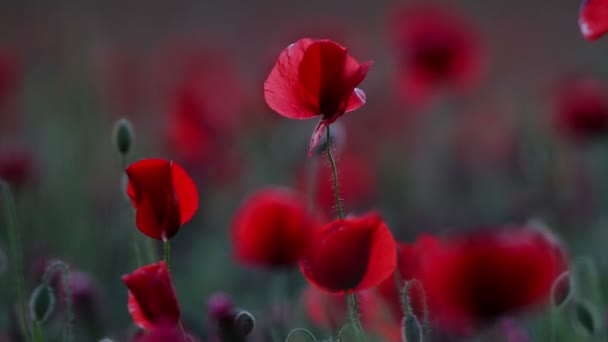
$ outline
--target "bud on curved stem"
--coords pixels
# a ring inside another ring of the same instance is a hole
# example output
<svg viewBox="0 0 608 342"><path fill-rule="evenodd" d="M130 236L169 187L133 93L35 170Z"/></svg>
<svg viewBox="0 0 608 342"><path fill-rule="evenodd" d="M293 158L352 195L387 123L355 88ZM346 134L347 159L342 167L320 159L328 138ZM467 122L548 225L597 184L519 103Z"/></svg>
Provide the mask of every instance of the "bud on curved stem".
<svg viewBox="0 0 608 342"><path fill-rule="evenodd" d="M408 315L414 317L420 326L420 317L416 317L416 315L413 309L412 301L412 297L411 290L413 286L418 286L421 292L421 295L423 315L422 319L421 340L426 334L428 337L429 331L429 327L428 306L426 298L426 293L423 286L421 282L416 279L412 279L407 281L402 290L401 297L403 308L404 320Z"/></svg>
<svg viewBox="0 0 608 342"><path fill-rule="evenodd" d="M55 296L53 291L51 287L44 283L35 288L30 298L29 304L30 316L34 322L40 324L46 321L50 316L54 309L55 303Z"/></svg>
<svg viewBox="0 0 608 342"><path fill-rule="evenodd" d="M115 146L118 151L123 157L123 165L124 163L124 158L128 153L134 139L134 135L132 126L128 120L124 118L122 118L115 123L113 130L113 142Z"/></svg>
<svg viewBox="0 0 608 342"><path fill-rule="evenodd" d="M401 332L402 334L402 342L423 342L423 332L420 323L416 317L412 314L408 313L402 320Z"/></svg>
<svg viewBox="0 0 608 342"><path fill-rule="evenodd" d="M65 298L66 314L66 320L64 334L64 341L68 342L72 341L73 310L72 301L72 296L69 277L69 268L67 264L61 261L55 261L48 267L43 277L42 284L41 286L45 286L50 288L50 284L53 276L57 271L61 271L63 275L63 279L62 281L64 289Z"/></svg>
<svg viewBox="0 0 608 342"><path fill-rule="evenodd" d="M294 336L298 333L302 333L308 335L308 336L313 342L317 342L317 340L314 334L307 329L303 328L295 328L297 329L293 329L287 336L285 342L289 342L293 336Z"/></svg>

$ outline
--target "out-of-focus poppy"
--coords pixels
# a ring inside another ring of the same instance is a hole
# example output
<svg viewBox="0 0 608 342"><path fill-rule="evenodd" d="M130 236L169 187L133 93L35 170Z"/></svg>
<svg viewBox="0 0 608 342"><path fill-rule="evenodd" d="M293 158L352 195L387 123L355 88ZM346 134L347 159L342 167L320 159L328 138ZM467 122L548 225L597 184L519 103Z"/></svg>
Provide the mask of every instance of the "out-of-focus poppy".
<svg viewBox="0 0 608 342"><path fill-rule="evenodd" d="M307 280L316 287L327 292L339 294L364 290L376 287L392 274L396 267L397 261L396 243L390 231L379 215L374 213L363 216L336 220L327 224L317 231L309 248L300 261L300 269Z"/></svg>
<svg viewBox="0 0 608 342"><path fill-rule="evenodd" d="M427 5L412 6L397 12L390 28L393 44L401 70L398 77L403 96L409 104L420 105L426 103L432 95L443 88L459 91L468 89L479 81L484 68L484 58L478 33L466 19L445 8Z"/></svg>
<svg viewBox="0 0 608 342"><path fill-rule="evenodd" d="M581 32L586 39L590 40L594 40L598 39L608 31L608 1L604 0L584 0L581 6L579 16L579 24Z"/></svg>
<svg viewBox="0 0 608 342"><path fill-rule="evenodd" d="M319 40L304 38L290 45L281 53L264 86L264 93L267 104L279 114L289 118L298 119L306 119L321 115L321 119L314 130L310 143L310 152L315 148L328 125L334 122L345 113L352 111L362 106L366 102L365 93L356 87L362 82L371 66L372 62L360 64L349 54L346 48L332 41L325 39Z"/></svg>
<svg viewBox="0 0 608 342"><path fill-rule="evenodd" d="M157 159L145 159L130 165L126 170L129 180L127 192L136 210L136 222L138 229L148 236L160 240L166 241L176 234L180 227L192 218L198 207L198 193L195 184L185 171L176 162Z"/></svg>
<svg viewBox="0 0 608 342"><path fill-rule="evenodd" d="M13 149L8 148L1 152L0 153L0 178L6 181L13 186L17 188L23 187L23 186L36 180L37 174L38 173L36 160L30 151L26 149L18 148Z"/></svg>
<svg viewBox="0 0 608 342"><path fill-rule="evenodd" d="M238 260L246 264L254 265L271 268L293 267L308 247L312 237L319 224L314 214L310 212L304 199L289 189L278 187L270 187L258 191L247 199L236 213L232 227L232 236L234 252Z"/></svg>

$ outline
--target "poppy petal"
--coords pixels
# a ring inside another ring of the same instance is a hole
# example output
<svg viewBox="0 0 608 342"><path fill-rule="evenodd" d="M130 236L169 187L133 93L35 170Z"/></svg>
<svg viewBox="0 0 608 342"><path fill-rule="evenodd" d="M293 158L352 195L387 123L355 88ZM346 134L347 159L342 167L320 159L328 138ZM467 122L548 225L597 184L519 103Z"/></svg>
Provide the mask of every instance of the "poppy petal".
<svg viewBox="0 0 608 342"><path fill-rule="evenodd" d="M579 17L579 24L581 32L586 39L591 41L599 39L602 36L608 31L608 1L604 0L584 0L581 6Z"/></svg>
<svg viewBox="0 0 608 342"><path fill-rule="evenodd" d="M153 328L154 324L149 321L146 317L138 303L133 295L129 290L128 295L128 311L132 318L134 323L140 328L148 330Z"/></svg>
<svg viewBox="0 0 608 342"><path fill-rule="evenodd" d="M312 156L313 151L319 143L321 140L324 134L326 134L326 130L330 123L329 121L325 119L321 119L315 128L311 137L309 149L309 156Z"/></svg>
<svg viewBox="0 0 608 342"><path fill-rule="evenodd" d="M173 182L173 189L175 192L178 202L181 215L181 224L188 222L193 216L197 210L199 201L197 188L194 182L182 167L173 161L171 165L171 170Z"/></svg>
<svg viewBox="0 0 608 342"><path fill-rule="evenodd" d="M162 234L162 223L158 219L157 215L148 196L145 196L137 208L136 213L136 225L139 230L146 235L152 238L160 240L163 239Z"/></svg>
<svg viewBox="0 0 608 342"><path fill-rule="evenodd" d="M296 119L304 119L313 117L322 113L315 112L308 103L304 102L305 97L304 92L299 80L299 65L302 61L305 51L315 40L304 38L288 46L280 55L276 64L264 84L264 94L266 102L273 110L286 117Z"/></svg>

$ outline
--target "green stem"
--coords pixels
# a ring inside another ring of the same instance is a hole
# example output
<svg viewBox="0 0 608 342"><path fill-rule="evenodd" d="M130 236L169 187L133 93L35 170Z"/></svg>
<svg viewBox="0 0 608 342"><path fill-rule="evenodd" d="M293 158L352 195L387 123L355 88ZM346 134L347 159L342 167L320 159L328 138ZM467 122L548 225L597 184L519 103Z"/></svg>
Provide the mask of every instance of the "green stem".
<svg viewBox="0 0 608 342"><path fill-rule="evenodd" d="M10 265L13 271L13 280L17 304L17 310L18 322L23 336L26 342L32 341L27 327L25 287L22 269L22 254L20 237L17 225L16 213L14 199L8 183L0 179L0 187L2 190L4 203L3 205L8 233L9 251L9 256L11 260Z"/></svg>
<svg viewBox="0 0 608 342"><path fill-rule="evenodd" d="M34 341L37 342L42 342L44 341L44 337L40 321L37 320L33 322L33 331Z"/></svg>
<svg viewBox="0 0 608 342"><path fill-rule="evenodd" d="M330 126L328 125L326 130L327 142L326 144L327 148L327 153L329 161L331 165L333 177L333 185L336 204L339 219L343 219L344 217L340 198L338 180L337 166L333 157L331 149Z"/></svg>
<svg viewBox="0 0 608 342"><path fill-rule="evenodd" d="M363 327L362 327L359 315L358 301L355 292L350 293L345 294L348 306L351 323L357 341L363 341L365 340Z"/></svg>
<svg viewBox="0 0 608 342"><path fill-rule="evenodd" d="M167 241L164 241L164 259L166 263L168 268L170 268L170 247L168 239Z"/></svg>

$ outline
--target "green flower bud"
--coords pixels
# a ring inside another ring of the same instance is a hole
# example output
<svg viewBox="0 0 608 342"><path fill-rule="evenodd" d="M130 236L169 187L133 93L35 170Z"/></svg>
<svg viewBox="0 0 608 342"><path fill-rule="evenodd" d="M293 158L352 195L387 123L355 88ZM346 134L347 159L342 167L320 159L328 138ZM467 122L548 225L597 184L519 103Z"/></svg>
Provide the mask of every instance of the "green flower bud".
<svg viewBox="0 0 608 342"><path fill-rule="evenodd" d="M132 126L128 120L124 118L122 118L115 123L113 130L113 141L117 149L121 154L126 155L129 151L132 143L134 139L134 132Z"/></svg>
<svg viewBox="0 0 608 342"><path fill-rule="evenodd" d="M32 320L42 322L49 318L49 317L53 311L55 302L55 297L53 291L51 287L45 284L42 284L35 288L30 298L29 305L30 313Z"/></svg>

